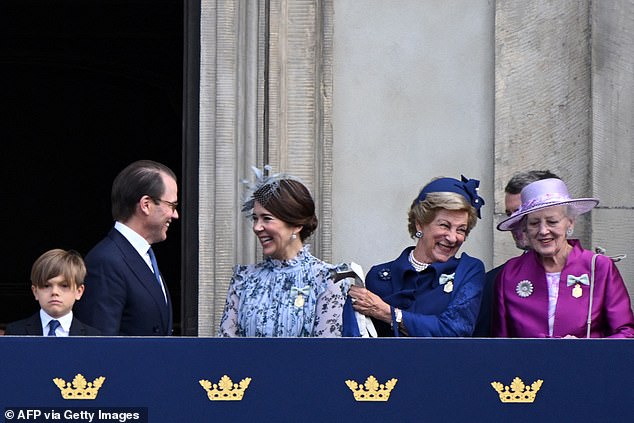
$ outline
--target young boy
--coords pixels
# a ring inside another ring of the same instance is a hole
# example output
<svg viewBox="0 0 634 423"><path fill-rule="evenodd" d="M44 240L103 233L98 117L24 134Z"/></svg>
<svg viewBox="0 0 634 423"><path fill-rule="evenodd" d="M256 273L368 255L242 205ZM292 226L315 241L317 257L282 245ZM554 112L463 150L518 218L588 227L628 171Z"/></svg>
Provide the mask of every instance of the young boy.
<svg viewBox="0 0 634 423"><path fill-rule="evenodd" d="M80 299L84 291L84 280L86 273L86 268L83 260L79 253L71 250L54 249L46 252L39 257L32 266L31 275L32 290L35 298L39 303L41 307L40 311L29 318L11 323L7 326L5 334L10 335L84 336L95 336L101 334L98 330L82 323L73 317L72 308L75 302Z"/></svg>

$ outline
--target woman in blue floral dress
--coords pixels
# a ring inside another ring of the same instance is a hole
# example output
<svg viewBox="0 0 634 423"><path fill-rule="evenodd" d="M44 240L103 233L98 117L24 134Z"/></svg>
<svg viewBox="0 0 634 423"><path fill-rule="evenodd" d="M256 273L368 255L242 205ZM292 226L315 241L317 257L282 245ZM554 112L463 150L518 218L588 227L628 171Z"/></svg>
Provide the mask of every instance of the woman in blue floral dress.
<svg viewBox="0 0 634 423"><path fill-rule="evenodd" d="M235 266L218 335L225 337L330 337L341 336L343 331L342 314L350 283L348 279L334 282L336 267L313 256L304 242L315 230L318 224L314 202L307 188L296 179L288 175L264 176L255 168L257 180L255 185L251 187L253 194L245 203L242 210L248 213L253 222L253 230L261 245L265 260L256 264Z"/></svg>

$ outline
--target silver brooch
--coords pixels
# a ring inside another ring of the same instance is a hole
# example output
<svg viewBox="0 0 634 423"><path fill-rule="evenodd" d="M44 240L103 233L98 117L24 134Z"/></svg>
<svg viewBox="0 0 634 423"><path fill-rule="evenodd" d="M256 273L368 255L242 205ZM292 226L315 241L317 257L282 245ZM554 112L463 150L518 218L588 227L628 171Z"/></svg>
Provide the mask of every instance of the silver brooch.
<svg viewBox="0 0 634 423"><path fill-rule="evenodd" d="M391 280L391 272L389 268L384 268L380 270L378 274L380 279L384 281Z"/></svg>
<svg viewBox="0 0 634 423"><path fill-rule="evenodd" d="M523 280L518 283L516 287L516 291L517 295L523 298L525 298L529 296L533 293L533 285L531 281L527 280Z"/></svg>

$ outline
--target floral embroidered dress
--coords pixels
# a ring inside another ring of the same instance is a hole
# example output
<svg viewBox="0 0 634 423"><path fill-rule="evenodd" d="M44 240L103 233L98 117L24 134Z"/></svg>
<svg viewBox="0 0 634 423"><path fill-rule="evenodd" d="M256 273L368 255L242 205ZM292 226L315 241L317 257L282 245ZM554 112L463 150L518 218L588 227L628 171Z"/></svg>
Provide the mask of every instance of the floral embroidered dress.
<svg viewBox="0 0 634 423"><path fill-rule="evenodd" d="M312 255L307 244L294 259L288 260L278 260L269 257L262 262L254 265L239 265L234 268L234 273L230 284L226 303L218 335L225 337L241 336L248 337L334 337L342 335L342 318L343 308L351 282L347 278L334 284L333 274L337 266L321 261Z"/></svg>

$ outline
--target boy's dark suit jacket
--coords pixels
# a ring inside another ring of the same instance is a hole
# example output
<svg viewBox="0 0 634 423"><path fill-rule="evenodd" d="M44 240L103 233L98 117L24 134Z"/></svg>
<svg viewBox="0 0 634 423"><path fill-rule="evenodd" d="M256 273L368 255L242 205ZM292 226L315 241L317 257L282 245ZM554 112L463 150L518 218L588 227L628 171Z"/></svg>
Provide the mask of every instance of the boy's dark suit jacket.
<svg viewBox="0 0 634 423"><path fill-rule="evenodd" d="M5 335L27 335L42 336L43 334L41 321L39 312L26 319L25 319L8 324L6 328ZM90 326L84 324L74 316L73 317L69 334L72 336L100 336L100 331Z"/></svg>
<svg viewBox="0 0 634 423"><path fill-rule="evenodd" d="M74 304L73 313L83 321L101 331L103 336L167 336L172 334L172 304L166 285L167 297L167 304L162 290L154 274L144 260L125 237L117 230L113 228L106 237L95 246L85 257L87 275L84 282L85 290L81 299Z"/></svg>

